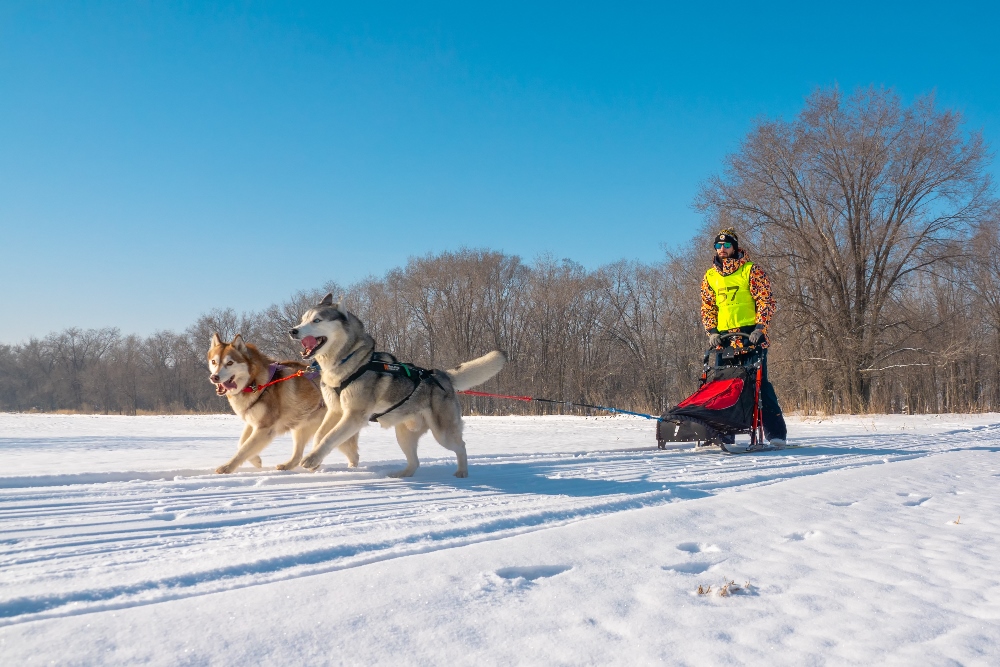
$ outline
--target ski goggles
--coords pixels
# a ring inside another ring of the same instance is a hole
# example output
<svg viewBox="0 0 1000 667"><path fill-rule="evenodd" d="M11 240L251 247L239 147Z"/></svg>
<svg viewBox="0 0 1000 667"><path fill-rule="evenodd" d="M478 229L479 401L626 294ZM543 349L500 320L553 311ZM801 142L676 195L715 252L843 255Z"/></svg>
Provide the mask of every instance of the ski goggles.
<svg viewBox="0 0 1000 667"><path fill-rule="evenodd" d="M719 242L714 245L715 249L727 248L727 249L731 248L733 244L730 242Z"/></svg>

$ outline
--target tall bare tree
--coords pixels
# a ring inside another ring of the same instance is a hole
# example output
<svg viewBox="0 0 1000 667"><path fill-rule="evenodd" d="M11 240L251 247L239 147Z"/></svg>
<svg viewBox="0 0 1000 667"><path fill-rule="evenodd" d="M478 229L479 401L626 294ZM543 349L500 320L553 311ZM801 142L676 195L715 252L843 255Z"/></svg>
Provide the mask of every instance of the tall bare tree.
<svg viewBox="0 0 1000 667"><path fill-rule="evenodd" d="M909 346L902 344L911 323L893 318L890 306L923 274L963 253L965 241L992 204L992 189L987 167L989 152L979 132L965 132L960 113L936 108L933 96L920 97L907 107L894 92L876 88L859 89L848 97L836 88L815 91L795 120L758 120L736 153L727 158L723 172L705 182L696 203L719 226L734 223L747 233L749 244L768 264L786 312L785 323L796 331L804 349L813 346L815 359L825 361L824 372L839 374L851 410L866 410L870 405L873 375L902 365L894 358Z"/></svg>

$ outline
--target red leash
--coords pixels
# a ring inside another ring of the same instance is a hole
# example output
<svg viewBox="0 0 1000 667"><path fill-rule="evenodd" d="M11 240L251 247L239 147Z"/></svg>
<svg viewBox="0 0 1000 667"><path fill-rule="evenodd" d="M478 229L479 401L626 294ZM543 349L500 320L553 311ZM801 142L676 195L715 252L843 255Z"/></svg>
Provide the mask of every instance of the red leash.
<svg viewBox="0 0 1000 667"><path fill-rule="evenodd" d="M486 397L501 398L528 402L535 400L533 397L496 394L477 391L456 391L457 394L461 394Z"/></svg>
<svg viewBox="0 0 1000 667"><path fill-rule="evenodd" d="M278 383L306 375L307 370L301 370L289 376L276 379L259 386L254 384L249 385L242 390L242 393L254 393L258 391L261 391L270 386Z"/></svg>

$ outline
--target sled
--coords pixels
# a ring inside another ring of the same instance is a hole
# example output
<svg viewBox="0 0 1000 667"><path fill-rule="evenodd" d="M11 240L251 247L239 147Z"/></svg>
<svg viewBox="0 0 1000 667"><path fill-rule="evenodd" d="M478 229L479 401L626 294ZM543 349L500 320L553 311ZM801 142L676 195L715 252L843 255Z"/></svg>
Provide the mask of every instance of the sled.
<svg viewBox="0 0 1000 667"><path fill-rule="evenodd" d="M666 449L666 442L694 442L697 447L717 446L729 453L743 453L778 449L764 442L761 412L761 379L764 350L760 346L752 345L746 340L743 347L719 347L708 350L704 357L704 368L699 389L662 415L657 424L656 438L659 449ZM750 444L736 444L736 435L749 434ZM736 332L722 335L723 341L735 337L750 338L745 334Z"/></svg>

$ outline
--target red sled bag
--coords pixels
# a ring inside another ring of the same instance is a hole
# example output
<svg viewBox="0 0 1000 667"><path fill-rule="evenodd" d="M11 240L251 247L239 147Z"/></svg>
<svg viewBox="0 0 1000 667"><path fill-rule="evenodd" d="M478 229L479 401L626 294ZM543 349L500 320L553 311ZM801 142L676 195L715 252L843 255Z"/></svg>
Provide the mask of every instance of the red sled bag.
<svg viewBox="0 0 1000 667"><path fill-rule="evenodd" d="M761 442L759 408L759 381L763 352L758 346L714 348L705 354L702 384L698 390L662 415L657 426L657 439L660 449L665 448L665 442L691 442L724 445L734 443L736 434L751 434L752 445Z"/></svg>

